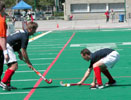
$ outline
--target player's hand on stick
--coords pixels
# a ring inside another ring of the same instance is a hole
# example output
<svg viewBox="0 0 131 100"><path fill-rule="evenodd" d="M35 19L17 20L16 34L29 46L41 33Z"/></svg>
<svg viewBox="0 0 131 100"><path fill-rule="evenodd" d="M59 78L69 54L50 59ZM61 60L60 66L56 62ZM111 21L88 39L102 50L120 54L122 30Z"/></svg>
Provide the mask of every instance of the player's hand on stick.
<svg viewBox="0 0 131 100"><path fill-rule="evenodd" d="M23 60L23 56L19 54L18 56L20 60Z"/></svg>
<svg viewBox="0 0 131 100"><path fill-rule="evenodd" d="M27 64L29 65L27 66L36 72L36 70L31 64Z"/></svg>
<svg viewBox="0 0 131 100"><path fill-rule="evenodd" d="M82 85L83 82L81 81L76 84L81 85Z"/></svg>
<svg viewBox="0 0 131 100"><path fill-rule="evenodd" d="M92 81L91 86L95 86L96 84L97 83L93 82Z"/></svg>
<svg viewBox="0 0 131 100"><path fill-rule="evenodd" d="M64 83L61 81L60 80L60 85L63 86L68 87L73 86L77 86L79 84L77 83ZM81 83L81 85L87 85L87 86L91 84L87 84Z"/></svg>

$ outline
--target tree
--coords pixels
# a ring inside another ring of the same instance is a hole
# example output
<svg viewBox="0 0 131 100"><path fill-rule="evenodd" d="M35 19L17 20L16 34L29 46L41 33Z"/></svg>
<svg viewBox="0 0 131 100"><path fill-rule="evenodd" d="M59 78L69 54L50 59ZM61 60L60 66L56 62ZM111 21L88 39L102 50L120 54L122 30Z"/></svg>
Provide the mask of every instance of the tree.
<svg viewBox="0 0 131 100"><path fill-rule="evenodd" d="M38 6L44 10L53 10L53 8L55 5L55 0L39 0Z"/></svg>
<svg viewBox="0 0 131 100"><path fill-rule="evenodd" d="M23 0L30 5L34 8L35 8L35 5L37 9L39 9L43 7L48 8L52 7L51 8L55 7L55 0ZM2 0L5 1L6 5L6 8L10 8L16 5L16 3L17 3L21 0ZM59 3L61 7L62 3L66 2L64 1L66 0L59 0Z"/></svg>
<svg viewBox="0 0 131 100"><path fill-rule="evenodd" d="M39 0L39 5L48 6L54 6L55 2L54 0Z"/></svg>
<svg viewBox="0 0 131 100"><path fill-rule="evenodd" d="M6 6L6 8L11 8L12 7L16 4L16 0L2 0L5 2Z"/></svg>

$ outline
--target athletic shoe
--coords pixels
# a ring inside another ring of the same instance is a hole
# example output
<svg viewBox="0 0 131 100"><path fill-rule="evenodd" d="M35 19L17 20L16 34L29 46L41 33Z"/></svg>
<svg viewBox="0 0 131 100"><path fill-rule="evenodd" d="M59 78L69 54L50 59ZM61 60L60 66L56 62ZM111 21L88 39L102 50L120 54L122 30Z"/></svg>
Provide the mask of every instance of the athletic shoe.
<svg viewBox="0 0 131 100"><path fill-rule="evenodd" d="M0 87L4 89L2 90L5 90L10 91L9 87L7 85L2 82L0 82Z"/></svg>
<svg viewBox="0 0 131 100"><path fill-rule="evenodd" d="M90 89L93 90L97 89L96 85L92 86L91 85Z"/></svg>
<svg viewBox="0 0 131 100"><path fill-rule="evenodd" d="M98 85L97 89L98 88L99 89L103 89L105 87L102 85Z"/></svg>
<svg viewBox="0 0 131 100"><path fill-rule="evenodd" d="M18 88L11 86L7 86L10 88L8 89L16 90Z"/></svg>
<svg viewBox="0 0 131 100"><path fill-rule="evenodd" d="M114 80L112 81L110 81L105 84L105 86L111 86L116 84L116 81Z"/></svg>
<svg viewBox="0 0 131 100"><path fill-rule="evenodd" d="M97 89L101 89L105 87L102 85L94 85L96 86L91 86L90 89L92 90Z"/></svg>

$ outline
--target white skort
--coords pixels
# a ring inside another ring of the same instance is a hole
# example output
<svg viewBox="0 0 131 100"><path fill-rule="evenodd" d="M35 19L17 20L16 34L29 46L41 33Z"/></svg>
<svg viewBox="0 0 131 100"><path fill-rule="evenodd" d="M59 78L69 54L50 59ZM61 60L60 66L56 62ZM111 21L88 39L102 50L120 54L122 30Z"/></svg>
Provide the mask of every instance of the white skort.
<svg viewBox="0 0 131 100"><path fill-rule="evenodd" d="M105 64L107 68L112 68L116 63L118 61L120 57L119 53L116 51L112 51L111 53L102 59L100 61Z"/></svg>
<svg viewBox="0 0 131 100"><path fill-rule="evenodd" d="M12 47L7 43L7 48L9 57L9 61L7 63L5 59L4 61L4 64L8 64L13 62L17 62L16 56L14 51Z"/></svg>

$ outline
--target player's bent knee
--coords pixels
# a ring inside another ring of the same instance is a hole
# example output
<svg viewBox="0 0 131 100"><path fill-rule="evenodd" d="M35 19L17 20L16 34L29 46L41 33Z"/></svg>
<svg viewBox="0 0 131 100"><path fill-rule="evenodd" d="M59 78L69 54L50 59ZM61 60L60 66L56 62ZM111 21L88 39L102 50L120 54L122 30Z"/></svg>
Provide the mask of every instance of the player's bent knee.
<svg viewBox="0 0 131 100"><path fill-rule="evenodd" d="M9 68L13 70L17 70L18 68L18 63L17 62L14 62L7 64Z"/></svg>
<svg viewBox="0 0 131 100"><path fill-rule="evenodd" d="M97 63L93 64L93 68L97 67L101 67L100 68L106 65L104 65L104 64L100 62L95 62Z"/></svg>

